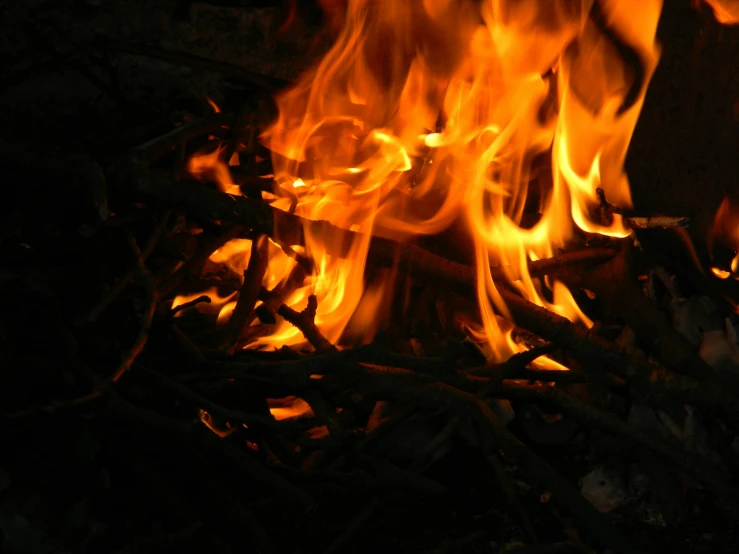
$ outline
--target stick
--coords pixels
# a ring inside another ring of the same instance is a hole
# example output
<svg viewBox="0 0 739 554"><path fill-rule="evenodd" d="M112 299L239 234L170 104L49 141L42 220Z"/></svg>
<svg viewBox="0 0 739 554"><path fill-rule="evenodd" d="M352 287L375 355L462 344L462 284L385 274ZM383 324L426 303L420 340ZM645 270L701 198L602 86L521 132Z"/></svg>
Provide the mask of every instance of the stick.
<svg viewBox="0 0 739 554"><path fill-rule="evenodd" d="M621 250L616 256L601 264L579 271L560 270L557 274L569 285L588 289L593 291L604 299L609 309L623 319L644 343L646 349L670 370L698 379L720 382L719 376L698 354L692 346L672 326L665 315L656 308L642 292L640 288L631 277L630 264L630 249L631 241L627 239L621 243Z"/></svg>
<svg viewBox="0 0 739 554"><path fill-rule="evenodd" d="M187 440L201 449L216 455L231 466L238 468L256 481L269 488L287 500L295 502L301 506L308 507L312 505L312 501L307 494L264 466L251 456L222 439L199 422L194 425L182 424L176 420L167 418L147 409L130 404L116 394L112 393L110 399L108 410L113 416L133 423L166 435L177 436Z"/></svg>
<svg viewBox="0 0 739 554"><path fill-rule="evenodd" d="M173 274L157 284L157 293L160 298L165 298L191 275L197 271L217 249L233 239L243 235L245 231L244 227L238 225L234 225L226 228L224 232L211 240L194 256L189 260Z"/></svg>
<svg viewBox="0 0 739 554"><path fill-rule="evenodd" d="M220 112L207 115L203 118L180 126L161 136L156 138L133 149L132 154L135 160L148 165L181 144L186 143L198 136L212 133L226 126L230 125L234 118L233 114Z"/></svg>
<svg viewBox="0 0 739 554"><path fill-rule="evenodd" d="M248 266L243 275L244 279L237 302L225 331L222 344L227 346L227 350L231 355L237 349L244 328L248 323L258 299L264 277L268 268L268 241L266 235L262 235L252 242L251 253Z"/></svg>
<svg viewBox="0 0 739 554"><path fill-rule="evenodd" d="M134 279L138 271L136 266L115 283L115 284L101 300L98 304L91 309L85 319L89 322L94 322L100 315L119 295ZM172 213L172 210L167 210L158 223L151 235L140 257L142 263L146 261L154 249L162 235Z"/></svg>
<svg viewBox="0 0 739 554"><path fill-rule="evenodd" d="M633 229L649 229L660 228L664 229L680 227L687 227L689 223L689 217L652 216L650 217L629 217L625 218L625 223Z"/></svg>
<svg viewBox="0 0 739 554"><path fill-rule="evenodd" d="M317 297L311 294L308 299L308 304L306 308L300 312L298 312L284 304L278 309L278 314L297 328L299 329L306 339L315 349L319 353L328 353L336 351L336 347L329 342L320 332L314 321L317 309Z"/></svg>
<svg viewBox="0 0 739 554"><path fill-rule="evenodd" d="M276 432L282 432L291 427L290 422L278 422L270 415L247 414L241 411L225 408L199 394L188 387L162 374L148 369L137 363L136 370L137 374L144 375L148 380L176 397L205 410L222 420L245 425L262 429L269 429Z"/></svg>
<svg viewBox="0 0 739 554"><path fill-rule="evenodd" d="M310 229L311 234L323 237L331 255L345 257L354 241L362 239L360 234L334 226L326 221L308 220L265 204L262 200L226 194L206 187L199 183L185 181L175 184L165 179L146 176L140 173L126 181L139 192L154 197L199 216L244 225L256 232L266 234L281 244L302 244L304 228ZM384 237L372 236L369 248L368 263L384 267L391 267L397 260L402 268L416 267L427 268L435 266L433 272L454 281L461 281L467 285L475 283L475 271L473 267L449 261L413 245L400 243ZM594 248L564 254L548 259L529 262L529 270L532 276L540 276L567 266L594 263L608 259L615 255L615 250L608 248ZM491 267L492 278L502 278L506 274L501 267Z"/></svg>
<svg viewBox="0 0 739 554"><path fill-rule="evenodd" d="M146 292L146 306L140 327L138 335L134 343L124 355L122 361L111 376L111 381L116 382L131 366L134 361L142 351L148 339L157 303L157 296L152 275L148 270L144 264L141 251L140 251L133 235L129 233L128 238L129 245L133 251L137 267L138 276L145 288Z"/></svg>
<svg viewBox="0 0 739 554"><path fill-rule="evenodd" d="M487 404L482 400L441 383L421 386L387 386L394 380L386 375L378 375L360 366L350 365L342 369L361 379L367 387L377 392L391 396L395 399L416 405L435 406L441 405L452 406L474 418L479 424L482 430L502 451L505 459L519 466L535 481L552 493L552 498L575 517L595 541L619 553L634 552L628 546L621 535L615 530L591 504L580 495L579 491L546 462L531 450L506 428Z"/></svg>
<svg viewBox="0 0 739 554"><path fill-rule="evenodd" d="M627 423L615 416L595 409L553 387L538 385L521 385L509 383L502 386L495 394L505 398L533 400L539 402L543 401L554 406L563 413L592 428L596 428L617 437L624 439L656 454L670 462L710 489L715 496L722 499L726 505L734 509L737 504L733 494L729 492L734 490L730 483L729 476L724 474L702 459L688 452L683 452L648 432Z"/></svg>

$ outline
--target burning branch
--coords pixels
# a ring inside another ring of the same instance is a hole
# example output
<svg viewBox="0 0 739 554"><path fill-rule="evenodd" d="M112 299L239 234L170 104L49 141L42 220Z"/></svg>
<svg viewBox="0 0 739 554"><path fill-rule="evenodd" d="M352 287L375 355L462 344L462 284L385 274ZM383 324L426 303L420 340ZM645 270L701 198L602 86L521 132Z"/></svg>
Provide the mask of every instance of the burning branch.
<svg viewBox="0 0 739 554"><path fill-rule="evenodd" d="M279 308L277 313L301 331L305 338L316 350L316 352L323 353L335 351L336 349L321 333L315 323L315 318L318 305L316 296L311 294L308 298L308 303L305 309L300 312L298 312L283 304Z"/></svg>
<svg viewBox="0 0 739 554"><path fill-rule="evenodd" d="M261 236L253 242L248 266L243 275L244 280L240 290L238 299L224 334L223 344L228 345L228 351L233 353L238 346L245 326L249 323L259 296L262 287L262 283L268 267L268 255L267 251L268 241L266 236Z"/></svg>

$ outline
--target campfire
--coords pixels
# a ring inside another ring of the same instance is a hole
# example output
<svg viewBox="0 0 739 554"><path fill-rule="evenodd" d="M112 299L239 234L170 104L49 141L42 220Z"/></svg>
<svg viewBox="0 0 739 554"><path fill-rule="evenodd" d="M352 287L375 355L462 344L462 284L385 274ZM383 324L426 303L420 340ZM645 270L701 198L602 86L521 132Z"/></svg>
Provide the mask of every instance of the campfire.
<svg viewBox="0 0 739 554"><path fill-rule="evenodd" d="M730 532L717 538L717 527L733 529L739 509L739 309L739 203L727 195L706 230L703 259L690 242L687 213L644 212L634 201L626 166L627 153L663 50L657 35L663 0L321 0L322 27L311 36L314 62L290 82L184 52L107 38L96 43L99 50L211 71L249 88L249 94L206 97L169 113L169 125L121 147L43 160L23 147L9 146L7 166L65 182L76 208L60 214L53 201L19 196L3 229L2 302L15 319L3 319L2 416L6 444L15 453L0 460L0 544L11 552L156 552L196 548L208 552L644 552L694 548L718 552L734 543ZM739 6L728 0L712 0L693 6L727 27L739 22ZM292 1L270 29L283 38L305 26L306 8ZM119 101L116 90L66 56L63 60ZM674 241L687 262L664 261Z"/></svg>

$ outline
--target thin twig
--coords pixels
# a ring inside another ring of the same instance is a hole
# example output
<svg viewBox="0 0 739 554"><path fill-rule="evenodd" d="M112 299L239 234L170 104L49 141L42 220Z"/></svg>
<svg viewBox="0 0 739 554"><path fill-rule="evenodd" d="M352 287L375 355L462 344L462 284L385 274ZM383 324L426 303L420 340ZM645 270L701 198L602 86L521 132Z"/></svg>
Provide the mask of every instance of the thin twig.
<svg viewBox="0 0 739 554"><path fill-rule="evenodd" d="M244 328L248 323L253 312L262 286L262 282L267 271L269 262L268 253L268 238L263 234L252 242L251 253L247 269L243 273L244 280L236 304L224 333L223 345L225 345L229 353L233 353L238 346L240 338Z"/></svg>
<svg viewBox="0 0 739 554"><path fill-rule="evenodd" d="M315 348L316 352L323 353L327 353L336 351L336 347L329 342L321 333L315 323L315 318L318 305L316 295L310 295L308 299L308 303L305 309L299 312L283 304L278 310L278 314L297 328L298 328L311 345Z"/></svg>
<svg viewBox="0 0 739 554"><path fill-rule="evenodd" d="M85 318L87 322L94 322L100 315L120 294L134 279L139 271L138 267L135 267L130 270L120 279L115 284L101 300L97 305L92 308ZM148 259L162 235L171 216L173 210L167 210L161 218L159 222L150 236L141 254L140 258L143 264Z"/></svg>
<svg viewBox="0 0 739 554"><path fill-rule="evenodd" d="M245 227L238 225L233 225L228 227L219 235L214 238L205 245L191 258L173 274L161 282L157 286L157 293L160 298L165 298L191 275L197 272L212 254L226 243L235 238L242 236L245 231Z"/></svg>
<svg viewBox="0 0 739 554"><path fill-rule="evenodd" d="M628 441L656 454L672 463L711 490L714 495L733 509L739 506L730 483L730 476L721 472L706 461L691 453L682 451L644 430L629 424L615 416L595 409L551 386L535 385L525 385L506 383L495 394L499 397L532 400L548 403L554 406L563 413L584 424Z"/></svg>
<svg viewBox="0 0 739 554"><path fill-rule="evenodd" d="M664 229L680 227L687 227L690 221L688 217L656 216L652 216L650 217L629 217L625 218L625 222L633 229L651 229L660 228Z"/></svg>
<svg viewBox="0 0 739 554"><path fill-rule="evenodd" d="M134 361L142 351L148 339L157 303L157 296L152 275L145 266L142 258L142 254L132 234L129 233L128 238L129 245L133 252L137 268L138 276L146 291L145 309L142 319L137 337L135 341L124 355L122 360L112 375L111 380L115 382L129 369Z"/></svg>
<svg viewBox="0 0 739 554"><path fill-rule="evenodd" d="M134 148L132 152L134 159L140 163L149 164L180 145L188 142L194 138L211 133L231 124L234 118L233 114L220 112L207 115L201 119L184 124L163 135Z"/></svg>

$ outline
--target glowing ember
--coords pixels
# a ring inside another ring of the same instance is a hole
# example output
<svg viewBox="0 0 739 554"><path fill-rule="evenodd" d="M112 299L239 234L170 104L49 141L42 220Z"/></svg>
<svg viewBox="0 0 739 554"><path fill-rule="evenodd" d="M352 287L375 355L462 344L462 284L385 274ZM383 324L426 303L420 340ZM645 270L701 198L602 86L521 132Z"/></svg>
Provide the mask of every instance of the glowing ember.
<svg viewBox="0 0 739 554"><path fill-rule="evenodd" d="M469 0L379 1L350 0L328 3L331 22L344 21L335 44L318 65L277 98L279 117L261 138L274 154L274 195L263 194L275 206L311 220L323 220L360 233L343 258L331 256L327 238L305 228L305 253L313 262L314 274L284 302L299 311L310 293L319 297L316 323L328 340L335 343L345 334L371 339L390 296L394 272L387 272L385 281L364 290L365 264L371 233L404 242L415 236L437 234L455 224L464 224L466 245L477 267L477 294L482 325L475 338L488 343L491 357L499 360L525 348L511 339L511 328L498 317L509 314L489 269L501 265L508 280L525 298L586 326L592 325L563 284L530 278L527 261L553 256L570 239L576 229L620 238L628 234L620 215L605 223L590 216L599 199L595 190L602 188L609 202L623 208L631 205L629 185L622 165L642 105L647 85L660 57L655 35L662 0L600 0L596 18L592 0ZM228 168L217 153L192 159L190 169L196 176L207 172L225 190L229 190ZM269 288L287 279L293 262L277 251L270 258L265 287ZM283 322L257 345L305 344L300 331ZM520 223L525 210L542 214L535 226L525 229ZM624 46L638 59L638 69L620 53ZM562 368L550 361L543 361L547 368Z"/></svg>
<svg viewBox="0 0 739 554"><path fill-rule="evenodd" d="M278 420L292 419L304 416L308 417L314 415L307 402L300 398L291 396L283 399L268 399L268 404L271 414Z"/></svg>

